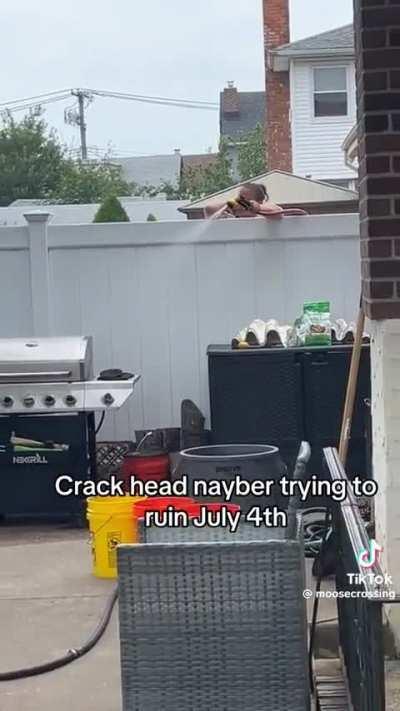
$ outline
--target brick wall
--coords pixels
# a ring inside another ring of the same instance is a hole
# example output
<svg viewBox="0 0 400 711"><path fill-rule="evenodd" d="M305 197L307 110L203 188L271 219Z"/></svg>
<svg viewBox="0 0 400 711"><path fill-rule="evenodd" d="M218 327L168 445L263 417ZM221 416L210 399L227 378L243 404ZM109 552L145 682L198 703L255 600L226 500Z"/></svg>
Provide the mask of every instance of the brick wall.
<svg viewBox="0 0 400 711"><path fill-rule="evenodd" d="M289 0L263 0L264 20L264 36L266 79L266 142L268 170L282 170L292 172L292 155L290 117L290 81L289 72L272 72L270 68L269 51L290 41L289 16Z"/></svg>
<svg viewBox="0 0 400 711"><path fill-rule="evenodd" d="M366 314L372 319L400 318L400 0L354 0L357 66L358 132L360 168L360 205L363 302Z"/></svg>

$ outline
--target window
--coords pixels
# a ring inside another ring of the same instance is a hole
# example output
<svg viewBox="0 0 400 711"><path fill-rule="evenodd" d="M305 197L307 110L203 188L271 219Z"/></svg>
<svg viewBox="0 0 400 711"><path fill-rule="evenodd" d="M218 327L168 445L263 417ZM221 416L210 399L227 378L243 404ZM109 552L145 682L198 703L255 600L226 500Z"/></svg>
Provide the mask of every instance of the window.
<svg viewBox="0 0 400 711"><path fill-rule="evenodd" d="M314 68L314 117L345 116L348 114L347 78L346 68L340 67Z"/></svg>

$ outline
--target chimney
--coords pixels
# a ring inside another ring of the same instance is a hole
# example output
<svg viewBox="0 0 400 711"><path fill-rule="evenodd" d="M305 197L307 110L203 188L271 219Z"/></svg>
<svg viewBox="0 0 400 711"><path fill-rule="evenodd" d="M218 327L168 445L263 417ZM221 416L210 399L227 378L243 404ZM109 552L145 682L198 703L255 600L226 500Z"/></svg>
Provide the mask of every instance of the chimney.
<svg viewBox="0 0 400 711"><path fill-rule="evenodd" d="M224 90L222 96L222 110L225 117L235 117L239 115L240 111L240 99L238 91L233 82L228 82L228 86Z"/></svg>
<svg viewBox="0 0 400 711"><path fill-rule="evenodd" d="M292 172L292 154L290 116L290 78L289 71L274 72L271 67L270 54L271 50L290 42L289 11L289 0L263 0L264 24L265 63L266 77L266 138L267 166L268 170L280 170Z"/></svg>

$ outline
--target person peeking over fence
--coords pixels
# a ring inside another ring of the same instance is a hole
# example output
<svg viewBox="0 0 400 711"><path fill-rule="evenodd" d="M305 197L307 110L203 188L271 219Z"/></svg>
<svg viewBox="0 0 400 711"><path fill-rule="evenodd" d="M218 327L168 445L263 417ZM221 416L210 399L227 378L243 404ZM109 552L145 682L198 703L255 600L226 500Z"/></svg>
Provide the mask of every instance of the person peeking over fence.
<svg viewBox="0 0 400 711"><path fill-rule="evenodd" d="M264 185L260 183L246 183L241 188L238 197L230 200L226 203L222 204L215 204L204 207L205 218L217 219L226 218L241 218L260 217L276 219L280 219L285 216L296 215L308 215L305 211L299 208L285 209L271 201Z"/></svg>

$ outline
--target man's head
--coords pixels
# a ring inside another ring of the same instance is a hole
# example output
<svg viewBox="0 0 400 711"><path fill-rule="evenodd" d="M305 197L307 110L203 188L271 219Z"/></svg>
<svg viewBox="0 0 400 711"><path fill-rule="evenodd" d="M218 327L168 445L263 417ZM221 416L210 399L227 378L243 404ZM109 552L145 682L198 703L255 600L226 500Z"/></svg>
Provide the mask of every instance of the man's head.
<svg viewBox="0 0 400 711"><path fill-rule="evenodd" d="M253 183L247 183L242 186L240 190L239 197L244 199L244 200L256 202L260 204L268 200L268 194L266 189L263 184Z"/></svg>

